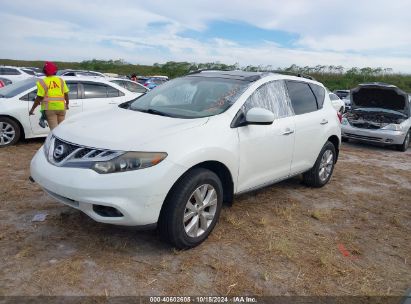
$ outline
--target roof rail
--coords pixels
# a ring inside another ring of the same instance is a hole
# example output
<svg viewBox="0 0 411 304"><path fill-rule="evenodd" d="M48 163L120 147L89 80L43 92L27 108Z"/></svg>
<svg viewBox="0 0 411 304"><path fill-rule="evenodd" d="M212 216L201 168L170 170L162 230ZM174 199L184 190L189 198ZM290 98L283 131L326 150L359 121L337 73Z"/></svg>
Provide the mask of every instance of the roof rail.
<svg viewBox="0 0 411 304"><path fill-rule="evenodd" d="M316 81L317 80L313 77L309 75L301 73L289 72L285 71L281 71L275 70L276 71L271 71L274 73L287 75L299 77Z"/></svg>

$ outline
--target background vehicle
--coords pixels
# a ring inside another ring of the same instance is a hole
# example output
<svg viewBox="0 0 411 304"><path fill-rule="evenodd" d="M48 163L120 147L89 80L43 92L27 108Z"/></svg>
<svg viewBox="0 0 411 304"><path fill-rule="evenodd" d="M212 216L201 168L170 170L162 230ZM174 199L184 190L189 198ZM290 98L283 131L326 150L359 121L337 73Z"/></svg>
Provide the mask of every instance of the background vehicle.
<svg viewBox="0 0 411 304"><path fill-rule="evenodd" d="M331 177L340 146L340 120L323 86L318 82L294 76L236 71L203 71L172 80L135 100L108 111L99 111L98 115L84 114L78 119L65 122L51 133L43 148L38 151L31 163L31 174L35 181L53 197L63 203L83 211L96 221L121 225L158 225L161 235L178 248L191 248L204 241L217 223L223 202L230 202L235 194L247 192L302 173L305 184L314 187L324 186ZM110 128L105 129L109 120Z"/></svg>
<svg viewBox="0 0 411 304"><path fill-rule="evenodd" d="M12 81L6 78L2 77L0 77L0 88L4 87L11 84L12 82Z"/></svg>
<svg viewBox="0 0 411 304"><path fill-rule="evenodd" d="M155 88L160 85L168 81L168 80L162 77L161 78L151 77L144 83L144 86L150 89L150 90Z"/></svg>
<svg viewBox="0 0 411 304"><path fill-rule="evenodd" d="M65 69L67 70L60 70L57 72L57 76L73 76L82 77L86 76L93 77L101 77L106 78L106 76L102 73L94 71L78 70L71 70Z"/></svg>
<svg viewBox="0 0 411 304"><path fill-rule="evenodd" d="M345 104L337 95L333 93L329 93L329 95L331 102L333 106L336 110L336 111L341 113L341 114L345 112Z"/></svg>
<svg viewBox="0 0 411 304"><path fill-rule="evenodd" d="M352 108L350 113L345 114L342 123L342 135L344 142L350 139L354 139L367 142L372 142L393 145L400 151L407 151L410 140L411 118L411 108L409 98L407 94L395 86L383 83L370 83L366 84L361 84L356 88L351 91Z"/></svg>
<svg viewBox="0 0 411 304"><path fill-rule="evenodd" d="M32 78L34 76L31 72L30 74L22 69L17 67L7 66L0 66L0 77L5 77L14 83L20 81L24 80L28 78Z"/></svg>
<svg viewBox="0 0 411 304"><path fill-rule="evenodd" d="M29 116L29 111L35 99L37 91L36 82L38 78L30 78L23 81L12 84L0 90L0 147L2 147L14 144L21 138L45 137L49 132L49 128L41 128L38 123L40 116L39 107L34 115ZM67 118L82 112L93 111L105 108L110 108L122 103L133 99L143 94L131 92L116 84L100 78L88 77L63 77L68 85L69 89L70 108L67 112Z"/></svg>
<svg viewBox="0 0 411 304"><path fill-rule="evenodd" d="M118 85L119 85L128 90L135 93L141 93L143 94L150 90L149 89L138 83L130 80L119 78L115 78L117 79L110 79L109 81Z"/></svg>
<svg viewBox="0 0 411 304"><path fill-rule="evenodd" d="M350 91L351 90L334 90L334 92L333 93L337 95L340 99L344 99L345 98L349 95Z"/></svg>

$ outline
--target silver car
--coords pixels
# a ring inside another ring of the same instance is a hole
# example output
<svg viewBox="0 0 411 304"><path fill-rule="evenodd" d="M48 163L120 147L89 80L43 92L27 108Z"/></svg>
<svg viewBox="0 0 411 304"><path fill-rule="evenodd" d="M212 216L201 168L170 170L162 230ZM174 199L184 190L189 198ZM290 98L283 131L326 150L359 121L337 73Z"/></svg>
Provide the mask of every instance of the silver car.
<svg viewBox="0 0 411 304"><path fill-rule="evenodd" d="M395 145L399 151L406 151L410 143L411 113L410 96L395 86L383 83L368 83L366 84L361 84L356 88L352 90L350 96L351 106L351 110L343 115L342 126L342 141L346 141L353 139L368 142L382 143L388 145Z"/></svg>

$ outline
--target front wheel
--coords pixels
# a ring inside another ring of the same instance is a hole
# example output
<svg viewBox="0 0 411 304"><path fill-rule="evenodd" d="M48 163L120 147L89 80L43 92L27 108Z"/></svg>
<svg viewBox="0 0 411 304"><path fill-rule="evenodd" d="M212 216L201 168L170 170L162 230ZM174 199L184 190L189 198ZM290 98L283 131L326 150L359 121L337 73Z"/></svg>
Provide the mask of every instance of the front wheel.
<svg viewBox="0 0 411 304"><path fill-rule="evenodd" d="M397 145L396 146L397 150L403 152L404 152L408 149L410 142L411 133L411 129L410 129L405 137L403 144Z"/></svg>
<svg viewBox="0 0 411 304"><path fill-rule="evenodd" d="M161 237L179 249L186 249L194 247L198 245L206 239L216 225L221 211L223 192L221 181L216 174L209 170L201 168L197 168L190 171L183 176L172 189L167 197L161 212L158 226Z"/></svg>
<svg viewBox="0 0 411 304"><path fill-rule="evenodd" d="M13 120L9 118L5 117L0 117L0 148L8 146L13 145L19 140L21 133L20 126Z"/></svg>
<svg viewBox="0 0 411 304"><path fill-rule="evenodd" d="M312 187L321 187L328 183L332 175L334 168L336 157L336 151L335 147L332 143L328 141L321 150L319 155L313 167L308 171L303 174L303 179L305 184Z"/></svg>

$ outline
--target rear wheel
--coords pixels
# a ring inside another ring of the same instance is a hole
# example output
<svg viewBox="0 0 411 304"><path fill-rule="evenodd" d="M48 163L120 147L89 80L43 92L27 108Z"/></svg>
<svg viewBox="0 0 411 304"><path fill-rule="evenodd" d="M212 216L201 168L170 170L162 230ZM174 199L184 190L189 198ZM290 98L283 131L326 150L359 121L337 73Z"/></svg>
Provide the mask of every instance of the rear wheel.
<svg viewBox="0 0 411 304"><path fill-rule="evenodd" d="M179 249L185 249L195 247L205 240L214 228L218 220L220 213L222 204L223 192L221 181L216 174L209 170L201 168L197 168L190 171L174 186L167 197L161 212L158 226L161 237Z"/></svg>
<svg viewBox="0 0 411 304"><path fill-rule="evenodd" d="M325 185L330 179L334 168L336 156L336 151L335 147L332 143L328 141L324 146L321 151L312 169L311 169L303 174L304 183L309 186L314 187L321 187Z"/></svg>
<svg viewBox="0 0 411 304"><path fill-rule="evenodd" d="M9 118L5 117L0 117L0 148L3 147L9 146L14 144L20 139L21 133L20 126L13 120Z"/></svg>
<svg viewBox="0 0 411 304"><path fill-rule="evenodd" d="M410 142L411 133L411 129L410 129L405 137L403 144L400 145L396 145L397 150L400 151L404 152L408 149Z"/></svg>

